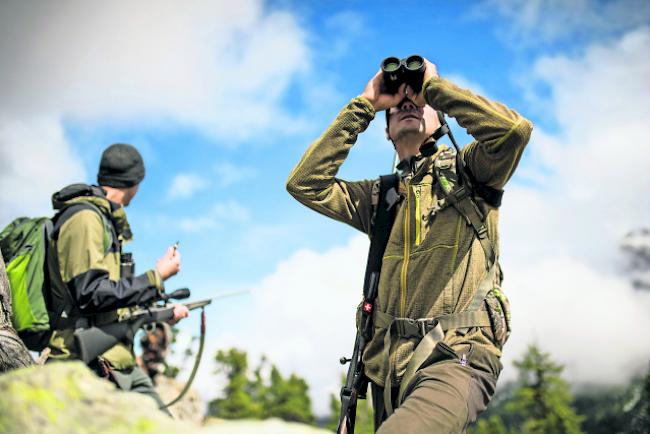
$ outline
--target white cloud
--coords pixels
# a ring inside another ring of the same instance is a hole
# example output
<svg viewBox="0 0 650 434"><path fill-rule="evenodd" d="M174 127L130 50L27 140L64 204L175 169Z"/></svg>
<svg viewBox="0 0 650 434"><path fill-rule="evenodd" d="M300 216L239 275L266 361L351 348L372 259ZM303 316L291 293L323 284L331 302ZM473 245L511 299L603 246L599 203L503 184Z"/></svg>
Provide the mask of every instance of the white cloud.
<svg viewBox="0 0 650 434"><path fill-rule="evenodd" d="M214 167L214 170L216 174L216 181L220 187L226 187L237 183L244 180L249 181L257 176L258 172L254 169L249 167L234 164L226 161L218 162Z"/></svg>
<svg viewBox="0 0 650 434"><path fill-rule="evenodd" d="M189 217L183 218L178 221L178 225L181 230L185 232L197 232L202 230L211 229L222 227L223 223L242 223L250 220L250 214L247 208L234 201L227 201L215 204L203 214L195 217Z"/></svg>
<svg viewBox="0 0 650 434"><path fill-rule="evenodd" d="M129 121L135 117L156 122L172 121L193 126L235 142L269 130L279 133L300 128L301 120L294 119L280 108L280 98L297 74L308 69L311 61L305 33L291 14L283 11L266 11L262 0L241 0L235 5L224 0L185 4L156 1L95 3L67 1L35 6L17 2L2 3L0 17L0 93L4 96L0 111L20 115L34 112L60 114L68 119Z"/></svg>
<svg viewBox="0 0 650 434"><path fill-rule="evenodd" d="M616 384L644 371L650 356L650 341L638 338L650 330L650 293L633 290L627 279L599 270L578 257L559 253L554 255L542 255L525 265L507 266L505 287L511 301L514 331L505 349L503 362L505 366L503 380L515 378L515 371L510 362L520 357L530 343L536 342L556 360L565 365L564 376L575 383L595 383Z"/></svg>
<svg viewBox="0 0 650 434"><path fill-rule="evenodd" d="M70 183L86 180L86 175L82 163L66 140L58 119L47 117L33 117L20 120L0 115L0 189L2 193L0 201L0 227L4 227L9 221L19 216L52 215L51 194Z"/></svg>
<svg viewBox="0 0 650 434"><path fill-rule="evenodd" d="M255 366L263 353L287 375L293 371L307 380L315 412L320 415L329 414L329 397L331 393L337 394L340 386L338 380L345 369L337 362L342 355L349 356L355 337L355 310L361 297L363 278L363 269L368 246L367 238L360 235L351 239L347 245L333 248L323 253L306 250L298 251L279 264L274 272L251 287L251 301L245 303L245 307L225 312L221 310L220 315L233 318L238 327L229 327L233 322L223 318L225 327L217 331L218 335L208 342L205 353L211 357L218 348L236 347L247 350L250 364ZM204 363L195 386L206 399L211 399L221 392L214 387L213 367Z"/></svg>
<svg viewBox="0 0 650 434"><path fill-rule="evenodd" d="M327 17L323 24L324 26L324 31L329 37L321 42L327 45L319 51L324 58L334 60L350 52L350 50L355 48L354 42L365 39L369 37L368 28L368 24L364 16L356 12L348 10L337 12Z"/></svg>
<svg viewBox="0 0 650 434"><path fill-rule="evenodd" d="M85 176L79 157L64 136L64 123L78 122L87 127L104 123L127 126L147 124L164 128L181 125L196 129L234 145L252 137L294 133L303 130L311 121L308 113L292 117L282 107L281 100L292 82L311 67L311 59L305 32L291 13L268 8L262 0L242 0L234 4L225 0L185 3L146 1L89 2L68 0L35 5L17 1L0 2L0 119L2 123L2 182L4 193L0 199L0 223L19 214L50 213L48 197L52 190L68 182L84 180ZM186 180L177 192L181 196L199 188L200 180ZM212 220L184 221L185 228L210 225Z"/></svg>
<svg viewBox="0 0 650 434"><path fill-rule="evenodd" d="M475 81L471 80L463 75L458 73L451 73L449 74L445 74L445 78L449 80L458 86L462 88L471 89L474 93L478 94L487 98L491 98L490 94L479 84Z"/></svg>
<svg viewBox="0 0 650 434"><path fill-rule="evenodd" d="M648 23L650 19L650 4L644 0L612 0L603 2L598 0L574 0L569 2L561 0L486 0L473 9L473 15L488 19L492 17L496 12L511 20L511 27L500 31L510 37L512 42L518 45L534 42L544 42L560 40L578 36L587 36L592 39L601 35L609 35L616 32L627 30L636 26Z"/></svg>
<svg viewBox="0 0 650 434"><path fill-rule="evenodd" d="M589 46L579 57L556 56L539 59L533 67L533 79L549 87L551 92L546 104L557 118L559 130L553 135L537 127L527 151L529 159L523 169L526 181L534 180L535 188L514 184L507 188L501 213L502 247L506 276L505 289L512 299L515 330L506 352L506 361L517 357L531 340L536 340L555 357L567 365L566 374L574 381L613 382L622 380L636 369L645 367L650 356L650 343L638 339L638 333L650 330L647 313L650 308L650 295L631 289L631 275L620 275L622 259L620 245L627 232L647 225L650 203L644 199L650 186L647 168L650 163L650 126L647 122L650 111L647 97L650 93L650 28L640 28L613 42Z"/></svg>
<svg viewBox="0 0 650 434"><path fill-rule="evenodd" d="M569 251L595 262L600 266L606 266L624 235L632 229L645 225L650 211L650 202L643 200L650 188L650 179L647 175L647 168L650 163L650 147L648 147L650 107L647 98L650 92L650 28L641 28L626 35L614 43L590 46L581 57L573 59L561 56L541 58L533 67L534 79L549 86L551 90L548 106L552 108L559 125L558 133L550 134L537 127L527 153L529 161L525 169L543 168L547 175L538 179L542 192L515 190L514 194L525 203L537 204L539 212L534 219L536 233L550 233L556 236L546 237L536 243ZM508 213L516 205L509 191L504 200L504 217L508 219ZM521 207L520 222L532 219Z"/></svg>
<svg viewBox="0 0 650 434"><path fill-rule="evenodd" d="M182 174L179 174L174 177L171 184L168 195L169 199L186 199L192 197L195 193L208 187L209 183L207 179L197 174L189 173Z"/></svg>

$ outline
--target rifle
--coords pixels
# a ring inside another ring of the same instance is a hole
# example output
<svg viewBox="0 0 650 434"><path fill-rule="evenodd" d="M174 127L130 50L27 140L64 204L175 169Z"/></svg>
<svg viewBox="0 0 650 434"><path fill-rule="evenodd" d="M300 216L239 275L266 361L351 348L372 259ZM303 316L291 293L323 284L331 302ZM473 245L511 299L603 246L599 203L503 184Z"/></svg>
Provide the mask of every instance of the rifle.
<svg viewBox="0 0 650 434"><path fill-rule="evenodd" d="M357 399L365 399L369 380L364 372L364 365L362 359L363 353L367 342L371 339L373 326L372 319L372 314L377 293L379 278L379 272L372 272L370 275L369 284L364 290L364 299L362 305L360 325L357 330L352 357L350 359L343 357L338 361L342 364L350 363L346 377L346 381L340 392L341 404L341 411L337 430L337 434L353 434L355 425L356 415Z"/></svg>
<svg viewBox="0 0 650 434"><path fill-rule="evenodd" d="M138 329L147 324L166 321L173 319L173 307L165 305L171 299L182 299L190 297L190 291L186 287L167 294L163 294L160 299L163 305L135 309L124 315L119 321L105 325L86 328L79 328L75 331L74 336L79 353L81 359L87 364L94 360L106 351L118 343L124 340L132 341ZM224 293L214 297L183 304L190 310L201 308L201 323L199 348L194 365L185 386L175 398L163 406L166 408L180 401L189 389L197 372L204 348L206 328L205 307L210 304L213 300L250 292L247 290Z"/></svg>
<svg viewBox="0 0 650 434"><path fill-rule="evenodd" d="M86 365L117 344L124 341L132 341L138 329L147 324L168 321L173 319L173 307L166 305L170 299L184 299L190 297L190 290L186 288L181 288L169 294L163 294L159 300L164 304L145 307L138 307L123 315L118 321L103 325L97 325L85 328L77 328L73 334L80 358ZM207 306L215 299L240 294L248 291L239 291L237 292L225 293L215 297L191 302L183 303L190 311Z"/></svg>
<svg viewBox="0 0 650 434"><path fill-rule="evenodd" d="M357 399L365 399L369 380L364 373L364 366L362 358L367 342L372 338L373 330L373 316L374 304L378 289L382 258L386 247L395 216L396 204L399 198L396 188L399 182L398 174L380 176L380 188L379 199L371 234L371 240L364 282L363 298L360 323L356 335L352 358L343 357L338 361L342 364L350 363L345 384L340 391L341 411L337 430L337 434L353 434L355 426Z"/></svg>

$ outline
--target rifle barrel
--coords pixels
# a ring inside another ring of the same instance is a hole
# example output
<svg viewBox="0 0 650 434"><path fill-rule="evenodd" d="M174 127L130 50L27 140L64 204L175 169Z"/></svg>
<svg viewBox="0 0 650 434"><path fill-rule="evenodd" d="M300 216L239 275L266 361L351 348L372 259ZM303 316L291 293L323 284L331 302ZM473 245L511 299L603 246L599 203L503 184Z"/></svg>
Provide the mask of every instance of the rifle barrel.
<svg viewBox="0 0 650 434"><path fill-rule="evenodd" d="M247 290L242 290L227 292L222 293L210 298L206 299L198 300L193 302L183 303L186 307L190 310L196 309L211 304L212 301L230 297L250 293L250 290L246 289Z"/></svg>
<svg viewBox="0 0 650 434"><path fill-rule="evenodd" d="M203 299L205 300L200 300L192 302L184 303L183 303L189 310L193 310L211 304L212 300L213 299Z"/></svg>
<svg viewBox="0 0 650 434"><path fill-rule="evenodd" d="M246 294L251 292L251 290L249 289L245 289L243 290L239 290L221 293L211 298L211 300L226 298L233 296L241 295Z"/></svg>

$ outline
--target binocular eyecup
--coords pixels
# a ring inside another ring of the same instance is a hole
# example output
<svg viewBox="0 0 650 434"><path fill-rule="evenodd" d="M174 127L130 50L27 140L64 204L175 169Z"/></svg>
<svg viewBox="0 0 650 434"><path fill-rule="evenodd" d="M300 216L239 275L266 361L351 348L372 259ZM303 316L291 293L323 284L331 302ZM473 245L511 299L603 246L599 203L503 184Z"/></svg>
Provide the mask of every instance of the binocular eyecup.
<svg viewBox="0 0 650 434"><path fill-rule="evenodd" d="M405 83L411 87L414 92L418 93L422 90L425 67L425 63L423 57L418 55L412 55L403 59L395 57L387 57L381 62L381 66L383 81L382 93L395 94L402 83Z"/></svg>

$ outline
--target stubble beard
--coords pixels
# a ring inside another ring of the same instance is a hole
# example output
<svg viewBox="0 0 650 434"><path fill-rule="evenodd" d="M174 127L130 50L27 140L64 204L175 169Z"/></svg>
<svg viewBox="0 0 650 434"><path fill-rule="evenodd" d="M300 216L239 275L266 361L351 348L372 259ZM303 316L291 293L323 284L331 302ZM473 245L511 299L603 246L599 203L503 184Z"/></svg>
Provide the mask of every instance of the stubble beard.
<svg viewBox="0 0 650 434"><path fill-rule="evenodd" d="M394 139L394 142L399 143L411 144L417 142L418 146L424 139L422 136L424 135L425 127L423 122L421 122L415 127L406 127L398 131Z"/></svg>

